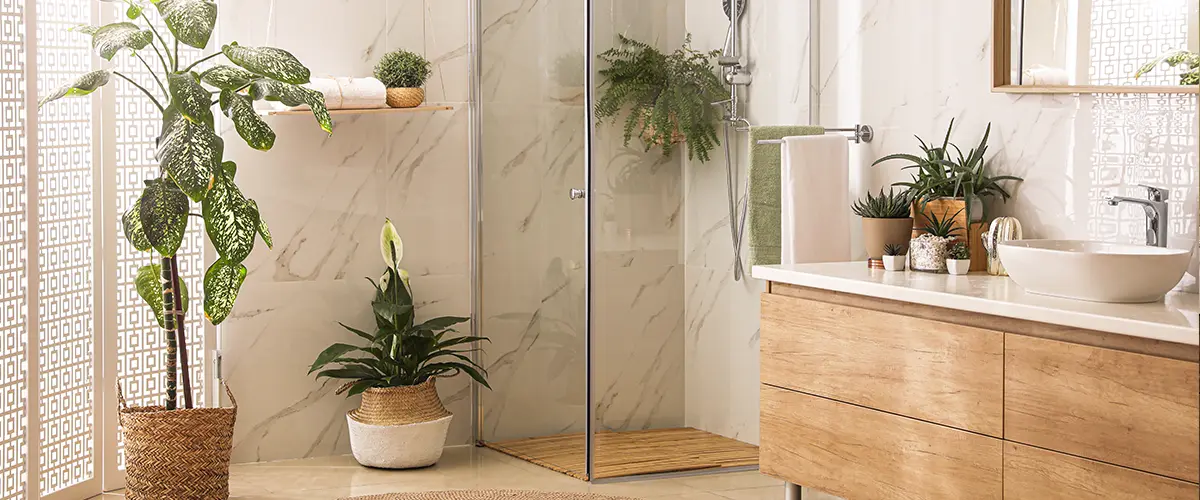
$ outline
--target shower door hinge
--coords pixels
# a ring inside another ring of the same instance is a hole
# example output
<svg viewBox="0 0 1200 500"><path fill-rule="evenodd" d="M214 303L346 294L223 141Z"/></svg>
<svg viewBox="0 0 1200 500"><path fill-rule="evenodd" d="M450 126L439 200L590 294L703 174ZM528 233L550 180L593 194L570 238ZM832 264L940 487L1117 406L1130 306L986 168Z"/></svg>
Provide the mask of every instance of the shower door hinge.
<svg viewBox="0 0 1200 500"><path fill-rule="evenodd" d="M583 189L571 188L569 192L569 198L572 200L577 200L586 198L586 191Z"/></svg>

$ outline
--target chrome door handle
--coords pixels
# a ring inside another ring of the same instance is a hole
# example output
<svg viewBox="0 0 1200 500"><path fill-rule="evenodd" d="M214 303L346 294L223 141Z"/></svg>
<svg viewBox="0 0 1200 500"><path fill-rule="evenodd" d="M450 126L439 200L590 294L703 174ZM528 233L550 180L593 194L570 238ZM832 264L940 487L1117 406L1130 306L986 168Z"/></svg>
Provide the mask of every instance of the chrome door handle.
<svg viewBox="0 0 1200 500"><path fill-rule="evenodd" d="M569 198L572 200L577 200L586 198L586 191L582 189L571 188L569 192Z"/></svg>

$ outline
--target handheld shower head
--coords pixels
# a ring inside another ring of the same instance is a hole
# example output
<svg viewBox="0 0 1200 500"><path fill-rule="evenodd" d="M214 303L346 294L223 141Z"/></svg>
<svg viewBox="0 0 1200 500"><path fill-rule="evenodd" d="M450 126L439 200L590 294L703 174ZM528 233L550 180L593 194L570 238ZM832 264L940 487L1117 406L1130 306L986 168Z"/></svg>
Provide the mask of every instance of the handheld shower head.
<svg viewBox="0 0 1200 500"><path fill-rule="evenodd" d="M732 18L731 7L731 0L723 0L723 5L725 14L727 18ZM745 8L746 0L738 0L737 7L738 7L739 19L743 16L745 12Z"/></svg>
<svg viewBox="0 0 1200 500"><path fill-rule="evenodd" d="M723 0L723 6L726 17L730 20L730 25L721 56L717 59L718 65L725 67L735 67L741 65L741 60L738 51L738 22L745 13L746 0L736 0L736 6L733 4L734 0ZM733 10L736 10L736 15L737 19L734 19L734 14Z"/></svg>

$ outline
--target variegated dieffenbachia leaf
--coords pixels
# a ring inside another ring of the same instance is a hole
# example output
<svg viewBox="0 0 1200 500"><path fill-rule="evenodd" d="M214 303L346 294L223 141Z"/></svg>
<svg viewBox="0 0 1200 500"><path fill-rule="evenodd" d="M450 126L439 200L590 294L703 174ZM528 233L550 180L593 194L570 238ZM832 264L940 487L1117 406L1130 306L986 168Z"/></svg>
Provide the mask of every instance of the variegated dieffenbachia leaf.
<svg viewBox="0 0 1200 500"><path fill-rule="evenodd" d="M164 136L160 139L157 154L161 165L184 192L195 201L202 201L211 186L215 174L220 167L223 145L223 141L206 125L196 123L174 112L172 121L164 126Z"/></svg>
<svg viewBox="0 0 1200 500"><path fill-rule="evenodd" d="M259 150L266 151L271 149L277 136L253 107L253 102L249 96L228 90L222 90L219 100L223 113L232 120L238 133L250 147Z"/></svg>
<svg viewBox="0 0 1200 500"><path fill-rule="evenodd" d="M143 229L140 213L140 203L135 203L122 215L122 223L124 235L129 243L136 249L140 251L149 251L152 246Z"/></svg>
<svg viewBox="0 0 1200 500"><path fill-rule="evenodd" d="M257 229L258 233L270 250L273 246L273 240L268 225L262 217L261 211L259 209L257 203L253 200L248 200L258 215L259 223Z"/></svg>
<svg viewBox="0 0 1200 500"><path fill-rule="evenodd" d="M100 28L99 26L90 25L86 24L79 24L69 29L68 31L76 32L87 35L92 35L96 33Z"/></svg>
<svg viewBox="0 0 1200 500"><path fill-rule="evenodd" d="M250 89L250 94L253 99L258 100L278 101L287 106L298 106L304 104L309 105L315 117L323 130L332 135L332 120L326 107L323 93L297 85L266 79L255 80Z"/></svg>
<svg viewBox="0 0 1200 500"><path fill-rule="evenodd" d="M153 311L160 328L165 328L162 288L161 267L157 264L143 266L138 269L135 281L137 292L142 299ZM185 281L181 279L179 283L182 309L186 313L189 308L189 292Z"/></svg>
<svg viewBox="0 0 1200 500"><path fill-rule="evenodd" d="M64 97L85 96L108 83L111 75L110 70L97 70L80 76L71 83L60 87L56 89L41 99L38 104L39 108L47 103Z"/></svg>
<svg viewBox="0 0 1200 500"><path fill-rule="evenodd" d="M237 90L249 84L256 76L256 75L244 69L235 66L223 65L217 65L208 69L201 74L201 81L207 84L222 90Z"/></svg>
<svg viewBox="0 0 1200 500"><path fill-rule="evenodd" d="M91 32L93 49L105 60L110 60L122 49L141 50L148 46L153 40L153 33L148 30L142 30L135 24L128 22L122 22L102 26L93 30L89 27ZM81 28L79 31L84 32Z"/></svg>
<svg viewBox="0 0 1200 500"><path fill-rule="evenodd" d="M148 183L139 201L139 215L145 236L157 252L166 257L174 256L179 249L186 231L189 208L188 198L172 181L161 179L156 179Z"/></svg>
<svg viewBox="0 0 1200 500"><path fill-rule="evenodd" d="M204 277L204 302L205 314L212 324L217 325L224 321L232 310L241 286L245 279L247 272L246 266L239 264L232 264L219 257L207 270Z"/></svg>
<svg viewBox="0 0 1200 500"><path fill-rule="evenodd" d="M100 0L101 2L110 3L125 3L127 7L125 14L131 20L137 19L141 14L144 7L138 0Z"/></svg>
<svg viewBox="0 0 1200 500"><path fill-rule="evenodd" d="M228 263L235 264L242 262L252 251L259 221L257 209L242 194L233 181L222 174L215 177L212 189L202 203L202 212L207 233L218 254Z"/></svg>
<svg viewBox="0 0 1200 500"><path fill-rule="evenodd" d="M309 83L311 75L311 71L289 52L281 49L270 47L242 47L235 42L222 47L222 51L231 62L257 75L262 75L281 82L299 85Z"/></svg>
<svg viewBox="0 0 1200 500"><path fill-rule="evenodd" d="M231 161L224 161L221 166L224 173L231 180L235 178L237 170L237 166L235 162Z"/></svg>
<svg viewBox="0 0 1200 500"><path fill-rule="evenodd" d="M217 4L209 0L155 0L158 10L168 28L181 43L203 50L207 45L215 26L217 19Z"/></svg>
<svg viewBox="0 0 1200 500"><path fill-rule="evenodd" d="M182 115L193 122L200 123L212 128L214 123L211 108L211 93L199 83L197 74L192 73L168 75L168 88L171 94L171 104Z"/></svg>

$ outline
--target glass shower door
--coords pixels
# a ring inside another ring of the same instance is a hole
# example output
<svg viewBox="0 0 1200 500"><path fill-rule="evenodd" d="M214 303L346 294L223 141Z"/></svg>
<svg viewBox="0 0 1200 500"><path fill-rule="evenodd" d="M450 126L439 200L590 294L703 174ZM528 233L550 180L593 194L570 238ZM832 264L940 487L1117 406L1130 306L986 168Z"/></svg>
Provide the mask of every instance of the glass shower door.
<svg viewBox="0 0 1200 500"><path fill-rule="evenodd" d="M585 181L588 114L585 99L584 33L586 1L523 2L519 0L490 0L479 2L479 159L479 325L481 334L489 338L482 356L493 390L479 389L480 440L489 447L586 480L587 363L585 306L587 271L586 232L587 200L582 197Z"/></svg>

